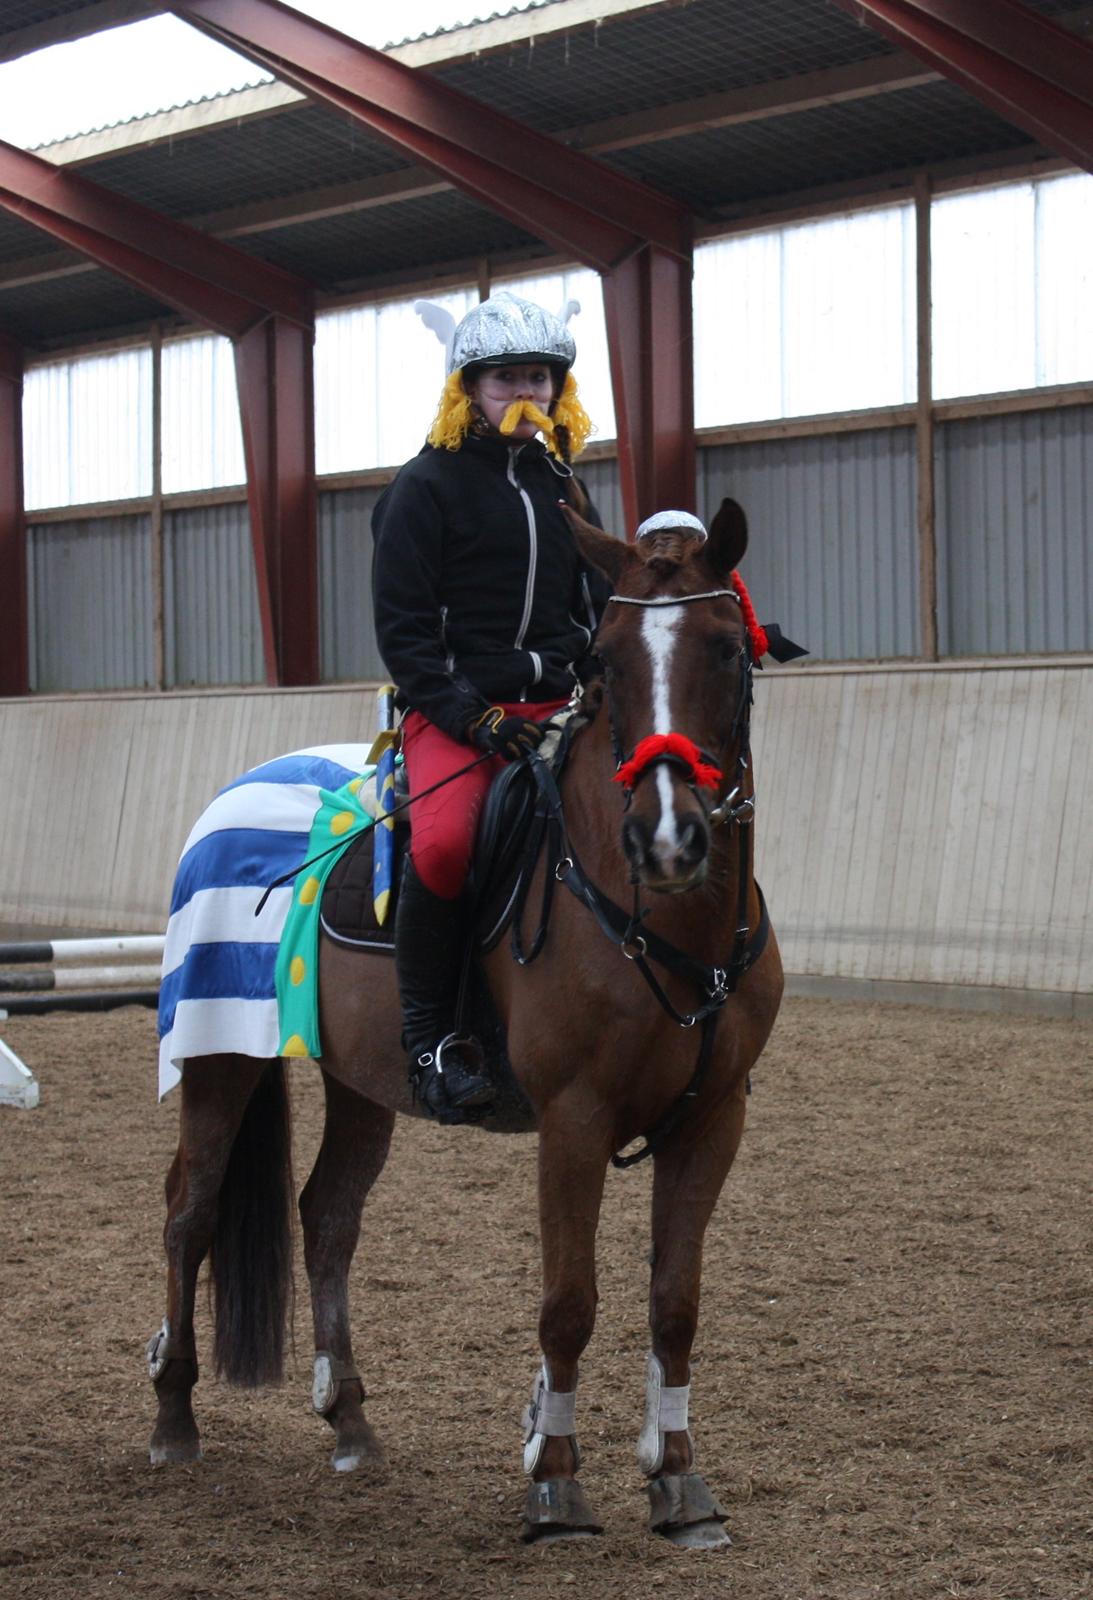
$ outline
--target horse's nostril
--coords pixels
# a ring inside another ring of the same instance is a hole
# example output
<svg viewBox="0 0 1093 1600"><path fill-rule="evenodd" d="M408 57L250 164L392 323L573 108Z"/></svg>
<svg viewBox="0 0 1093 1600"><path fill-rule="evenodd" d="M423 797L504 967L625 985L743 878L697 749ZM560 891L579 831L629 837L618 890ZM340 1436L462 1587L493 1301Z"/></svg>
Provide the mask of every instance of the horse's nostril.
<svg viewBox="0 0 1093 1600"><path fill-rule="evenodd" d="M708 832L704 824L697 818L687 822L681 833L681 856L689 863L696 864L705 858L708 848Z"/></svg>
<svg viewBox="0 0 1093 1600"><path fill-rule="evenodd" d="M644 866L648 860L650 849L650 840L646 828L638 818L630 817L623 822L622 835L624 853L631 864L637 867Z"/></svg>

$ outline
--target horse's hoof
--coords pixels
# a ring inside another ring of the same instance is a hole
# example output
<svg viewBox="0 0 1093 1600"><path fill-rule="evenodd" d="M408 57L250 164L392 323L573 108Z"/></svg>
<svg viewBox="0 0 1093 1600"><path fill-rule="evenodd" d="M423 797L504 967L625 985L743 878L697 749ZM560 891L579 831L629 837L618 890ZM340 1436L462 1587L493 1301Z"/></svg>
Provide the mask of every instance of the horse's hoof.
<svg viewBox="0 0 1093 1600"><path fill-rule="evenodd" d="M708 1549L723 1548L732 1542L722 1525L726 1515L700 1474L692 1472L684 1474L664 1474L649 1480L647 1486L650 1503L650 1529L679 1547Z"/></svg>
<svg viewBox="0 0 1093 1600"><path fill-rule="evenodd" d="M574 1479L557 1478L529 1484L525 1508L523 1538L525 1543L545 1543L568 1539L589 1537L602 1533L603 1528L596 1518L580 1484Z"/></svg>
<svg viewBox="0 0 1093 1600"><path fill-rule="evenodd" d="M662 1536L678 1547L697 1549L718 1549L731 1545L731 1539L720 1522L714 1518L708 1521L661 1530Z"/></svg>
<svg viewBox="0 0 1093 1600"><path fill-rule="evenodd" d="M192 1463L202 1459L202 1450L199 1438L195 1435L192 1439L181 1439L169 1441L152 1441L149 1453L151 1466L157 1468L169 1465L179 1465Z"/></svg>
<svg viewBox="0 0 1093 1600"><path fill-rule="evenodd" d="M594 1539L602 1529L548 1529L530 1533L525 1531L524 1538L525 1542L544 1545L562 1542Z"/></svg>

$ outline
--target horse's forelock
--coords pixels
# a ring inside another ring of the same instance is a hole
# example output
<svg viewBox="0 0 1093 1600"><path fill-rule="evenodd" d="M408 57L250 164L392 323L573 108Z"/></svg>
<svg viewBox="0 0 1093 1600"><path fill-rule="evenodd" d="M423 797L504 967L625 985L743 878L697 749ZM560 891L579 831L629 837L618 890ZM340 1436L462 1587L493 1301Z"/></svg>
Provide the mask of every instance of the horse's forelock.
<svg viewBox="0 0 1093 1600"><path fill-rule="evenodd" d="M628 580L622 591L629 597L637 599L668 597L675 594L684 595L709 587L707 575L700 559L703 546L684 530L668 529L642 540L638 548L642 563L635 565L627 575Z"/></svg>
<svg viewBox="0 0 1093 1600"><path fill-rule="evenodd" d="M684 564L695 551L697 544L693 532L681 529L662 529L651 535L647 535L639 542L638 549L644 563L655 571L666 573Z"/></svg>

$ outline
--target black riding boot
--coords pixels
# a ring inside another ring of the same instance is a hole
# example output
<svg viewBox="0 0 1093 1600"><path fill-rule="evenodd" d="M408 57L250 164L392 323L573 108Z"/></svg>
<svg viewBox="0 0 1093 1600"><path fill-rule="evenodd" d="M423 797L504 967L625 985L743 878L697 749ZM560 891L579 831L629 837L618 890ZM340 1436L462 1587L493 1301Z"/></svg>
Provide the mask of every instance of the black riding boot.
<svg viewBox="0 0 1093 1600"><path fill-rule="evenodd" d="M409 1054L411 1079L417 1095L431 1115L446 1123L474 1120L467 1112L481 1116L493 1097L493 1085L484 1072L481 1046L471 1037L456 1037L454 1027L467 933L462 899L448 900L435 895L422 882L408 859L401 880L396 917L395 960L403 1017L403 1043Z"/></svg>

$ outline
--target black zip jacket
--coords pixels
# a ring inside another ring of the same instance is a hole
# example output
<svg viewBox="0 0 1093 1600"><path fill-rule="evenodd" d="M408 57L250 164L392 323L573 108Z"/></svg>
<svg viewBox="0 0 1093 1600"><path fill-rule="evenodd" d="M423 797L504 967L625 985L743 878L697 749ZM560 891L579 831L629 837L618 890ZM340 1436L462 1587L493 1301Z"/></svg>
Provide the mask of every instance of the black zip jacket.
<svg viewBox="0 0 1093 1600"><path fill-rule="evenodd" d="M455 739L466 739L468 725L493 703L560 699L570 695L610 590L606 579L582 560L558 502L564 495L567 470L553 460L538 439L514 449L501 439L469 437L457 453L426 445L383 492L373 512L373 591L377 637L383 659L404 703L417 710ZM592 507L588 519L600 523Z"/></svg>

